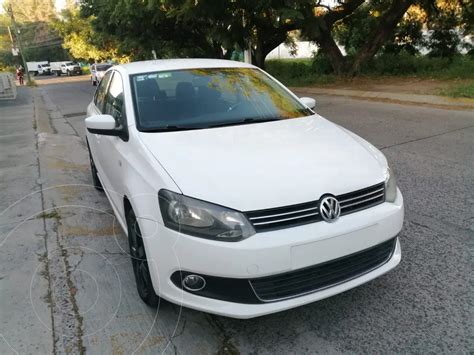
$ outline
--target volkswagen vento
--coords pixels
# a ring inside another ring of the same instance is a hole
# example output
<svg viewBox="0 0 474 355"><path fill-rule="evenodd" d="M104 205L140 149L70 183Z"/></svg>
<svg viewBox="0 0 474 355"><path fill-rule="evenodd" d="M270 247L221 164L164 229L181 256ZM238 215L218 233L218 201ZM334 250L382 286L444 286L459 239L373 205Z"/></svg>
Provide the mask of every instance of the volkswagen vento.
<svg viewBox="0 0 474 355"><path fill-rule="evenodd" d="M180 59L139 62L116 66L106 72L87 111L87 140L94 186L105 191L120 224L126 233L139 296L149 305L156 305L160 297L190 308L237 318L250 318L288 309L326 298L363 284L391 270L401 261L401 250L398 235L402 227L404 212L402 195L397 187L394 175L382 153L364 139L315 113L315 100L307 97L299 98L265 72L251 65L233 61L198 59Z"/></svg>

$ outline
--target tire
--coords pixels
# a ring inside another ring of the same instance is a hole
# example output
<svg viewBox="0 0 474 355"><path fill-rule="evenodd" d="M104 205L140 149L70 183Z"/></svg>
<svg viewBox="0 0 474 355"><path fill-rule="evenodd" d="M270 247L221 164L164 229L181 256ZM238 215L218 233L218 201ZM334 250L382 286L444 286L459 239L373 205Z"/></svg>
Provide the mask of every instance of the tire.
<svg viewBox="0 0 474 355"><path fill-rule="evenodd" d="M92 79L91 77L92 83L93 86L97 86L97 81Z"/></svg>
<svg viewBox="0 0 474 355"><path fill-rule="evenodd" d="M127 212L126 217L131 260L136 282L137 290L141 299L148 305L155 308L159 303L160 299L155 292L151 279L144 245L140 230L134 211L130 208Z"/></svg>
<svg viewBox="0 0 474 355"><path fill-rule="evenodd" d="M98 175L97 169L96 167L90 151L89 145L87 143L88 147L90 160L90 166L92 178L92 181L95 188L100 191L103 192L103 188L99 178Z"/></svg>

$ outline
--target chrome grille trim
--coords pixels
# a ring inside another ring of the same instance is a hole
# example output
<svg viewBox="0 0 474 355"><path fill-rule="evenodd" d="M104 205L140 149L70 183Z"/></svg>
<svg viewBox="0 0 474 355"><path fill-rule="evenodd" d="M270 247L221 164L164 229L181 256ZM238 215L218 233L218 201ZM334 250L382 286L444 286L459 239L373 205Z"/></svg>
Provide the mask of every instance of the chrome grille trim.
<svg viewBox="0 0 474 355"><path fill-rule="evenodd" d="M273 230L293 227L306 224L320 222L322 218L319 212L319 200L316 200L308 202L294 205L244 212L246 216L252 224L257 232L264 232ZM340 195L334 197L339 201L341 208L341 216L343 216L363 210L375 206L384 202L385 198L385 184L383 182L363 189Z"/></svg>
<svg viewBox="0 0 474 355"><path fill-rule="evenodd" d="M360 201L354 202L346 205L342 204L345 202L341 202L341 209L342 209L353 206L359 204L367 202L372 200L376 198L380 198L380 197L384 196L384 193L377 195L367 199ZM355 199L350 199L353 200Z"/></svg>
<svg viewBox="0 0 474 355"><path fill-rule="evenodd" d="M384 191L384 187L381 188L375 191L373 191L369 193L355 197L346 199L343 199L339 200L340 205L341 204L354 200L364 197L369 196L378 192L380 192Z"/></svg>
<svg viewBox="0 0 474 355"><path fill-rule="evenodd" d="M263 216L255 217L251 217L249 218L251 222L252 221L262 219L275 217L288 215L297 213L298 212L304 212L314 210L318 210L318 207L313 207L311 208L299 210L295 212L289 212L276 214ZM318 214L320 213L318 212L317 212Z"/></svg>
<svg viewBox="0 0 474 355"><path fill-rule="evenodd" d="M276 223L293 220L296 219L302 218L319 215L319 212L315 212L315 213L303 215L299 215L294 217L276 220L272 221L262 222L253 223L254 226L271 224Z"/></svg>

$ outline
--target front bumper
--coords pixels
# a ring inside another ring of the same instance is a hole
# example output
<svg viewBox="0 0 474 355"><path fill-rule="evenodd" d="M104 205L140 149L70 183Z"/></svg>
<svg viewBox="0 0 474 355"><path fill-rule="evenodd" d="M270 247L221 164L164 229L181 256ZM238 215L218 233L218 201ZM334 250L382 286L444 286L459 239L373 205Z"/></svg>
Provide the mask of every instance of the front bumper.
<svg viewBox="0 0 474 355"><path fill-rule="evenodd" d="M219 242L192 237L175 232L149 219L141 219L140 223L145 243L154 286L160 296L172 302L191 308L203 311L236 318L251 318L285 310L326 298L345 291L369 281L391 270L400 262L401 256L400 242L396 241L395 248L389 260L380 266L360 276L327 288L300 296L275 302L253 304L232 302L195 295L176 286L170 278L174 272L184 270L199 274L232 279L255 279L285 273L323 263L365 250L394 238L401 230L403 222L403 198L399 191L397 199L394 203L386 203L352 214L342 217L335 223L320 222L292 228L257 234L243 241L236 243Z"/></svg>

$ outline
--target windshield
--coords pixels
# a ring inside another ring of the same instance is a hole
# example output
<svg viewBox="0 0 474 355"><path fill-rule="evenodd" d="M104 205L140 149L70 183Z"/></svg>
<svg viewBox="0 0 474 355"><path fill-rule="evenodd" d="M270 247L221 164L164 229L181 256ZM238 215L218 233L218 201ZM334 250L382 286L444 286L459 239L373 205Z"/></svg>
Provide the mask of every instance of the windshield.
<svg viewBox="0 0 474 355"><path fill-rule="evenodd" d="M141 74L132 76L132 82L134 101L137 117L137 128L142 131L158 131L206 128L229 125L257 123L267 121L302 117L311 115L312 111L307 108L285 90L276 82L259 70L247 68L221 68L217 69L193 69Z"/></svg>
<svg viewBox="0 0 474 355"><path fill-rule="evenodd" d="M76 63L72 62L67 62L63 64L67 65L65 66L69 66L76 65Z"/></svg>
<svg viewBox="0 0 474 355"><path fill-rule="evenodd" d="M97 65L96 68L97 71L105 71L111 67L113 66L108 64L104 64L102 65Z"/></svg>

